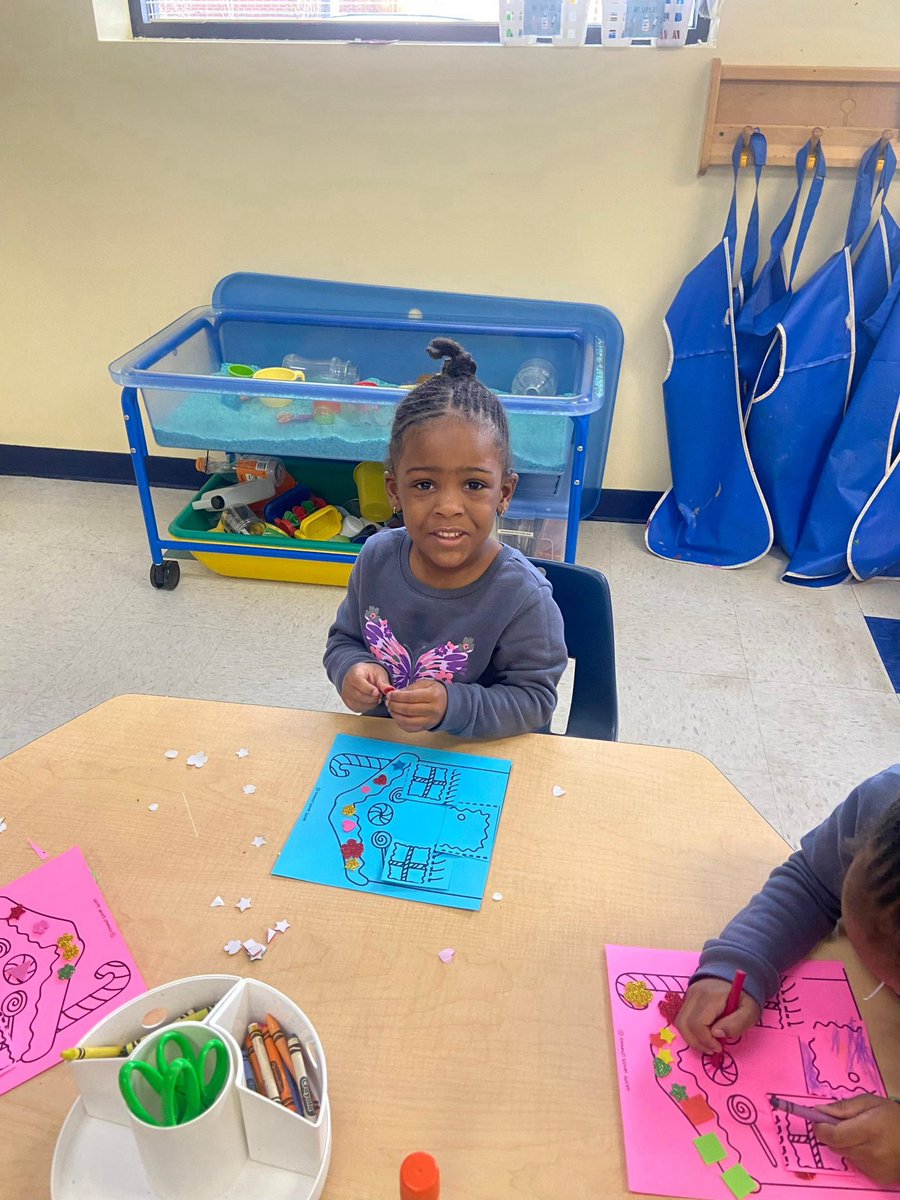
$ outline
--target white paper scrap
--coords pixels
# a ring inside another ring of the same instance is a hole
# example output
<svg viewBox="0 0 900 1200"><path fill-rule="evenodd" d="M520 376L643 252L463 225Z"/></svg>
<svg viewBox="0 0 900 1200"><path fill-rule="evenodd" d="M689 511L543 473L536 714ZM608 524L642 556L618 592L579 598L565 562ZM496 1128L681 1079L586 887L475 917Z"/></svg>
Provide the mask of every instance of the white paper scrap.
<svg viewBox="0 0 900 1200"><path fill-rule="evenodd" d="M208 756L203 751L199 751L188 757L187 762L188 765L200 768L208 762Z"/></svg>
<svg viewBox="0 0 900 1200"><path fill-rule="evenodd" d="M277 931L272 928L267 928L267 943L271 943L272 939L277 936Z"/></svg>
<svg viewBox="0 0 900 1200"><path fill-rule="evenodd" d="M213 908L220 907L224 906L224 899L220 896L216 896L214 900L211 902L210 907Z"/></svg>
<svg viewBox="0 0 900 1200"><path fill-rule="evenodd" d="M148 806L148 810L151 812L156 812L159 807L158 803L153 803Z"/></svg>
<svg viewBox="0 0 900 1200"><path fill-rule="evenodd" d="M566 793L565 789L557 785L552 788L552 795L558 798L564 796Z"/></svg>
<svg viewBox="0 0 900 1200"><path fill-rule="evenodd" d="M235 906L242 912L251 907L252 902L250 898L242 897Z"/></svg>
<svg viewBox="0 0 900 1200"><path fill-rule="evenodd" d="M170 749L165 752L165 757L168 759L174 759L178 757L179 751L175 749Z"/></svg>
<svg viewBox="0 0 900 1200"><path fill-rule="evenodd" d="M252 938L250 938L243 943L243 946L252 961L262 957L268 947Z"/></svg>
<svg viewBox="0 0 900 1200"><path fill-rule="evenodd" d="M498 891L497 891L492 894L492 900L498 902L503 900L503 893Z"/></svg>
<svg viewBox="0 0 900 1200"><path fill-rule="evenodd" d="M446 964L451 963L455 955L455 950L451 948L441 950L438 954L439 959Z"/></svg>
<svg viewBox="0 0 900 1200"><path fill-rule="evenodd" d="M251 795L257 792L257 787L253 784L247 784L242 787L243 794L247 795Z"/></svg>
<svg viewBox="0 0 900 1200"><path fill-rule="evenodd" d="M8 828L4 818L0 818L0 833L4 832Z"/></svg>
<svg viewBox="0 0 900 1200"><path fill-rule="evenodd" d="M225 944L223 948L228 955L233 955L239 952L241 948L241 942L237 939L232 939Z"/></svg>
<svg viewBox="0 0 900 1200"><path fill-rule="evenodd" d="M246 758L249 754L249 750L245 748L241 748L236 751L236 756L240 758Z"/></svg>

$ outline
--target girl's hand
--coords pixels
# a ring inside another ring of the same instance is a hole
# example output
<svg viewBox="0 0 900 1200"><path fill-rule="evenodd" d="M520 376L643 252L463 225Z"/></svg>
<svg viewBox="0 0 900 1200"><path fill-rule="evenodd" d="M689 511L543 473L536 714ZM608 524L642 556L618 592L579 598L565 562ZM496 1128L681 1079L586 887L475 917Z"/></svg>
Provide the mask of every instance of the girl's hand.
<svg viewBox="0 0 900 1200"><path fill-rule="evenodd" d="M841 1155L859 1170L879 1184L886 1185L900 1182L900 1104L880 1096L862 1095L851 1099L819 1106L823 1112L842 1119L838 1125L816 1123L815 1134L818 1141Z"/></svg>
<svg viewBox="0 0 900 1200"><path fill-rule="evenodd" d="M745 992L742 993L738 1007L729 1017L722 1017L731 988L730 983L717 978L710 977L697 980L688 988L683 1005L676 1020L676 1027L690 1047L703 1053L716 1054L722 1050L721 1041L736 1038L757 1023L761 1014L760 1005Z"/></svg>
<svg viewBox="0 0 900 1200"><path fill-rule="evenodd" d="M386 669L372 662L360 662L353 665L345 675L341 691L341 698L344 704L353 711L359 713L370 711L377 707L382 697L382 689L391 685Z"/></svg>
<svg viewBox="0 0 900 1200"><path fill-rule="evenodd" d="M432 729L442 721L447 710L448 698L446 686L438 680L424 679L415 682L407 688L392 692L386 699L389 712L400 728L407 732L418 732Z"/></svg>

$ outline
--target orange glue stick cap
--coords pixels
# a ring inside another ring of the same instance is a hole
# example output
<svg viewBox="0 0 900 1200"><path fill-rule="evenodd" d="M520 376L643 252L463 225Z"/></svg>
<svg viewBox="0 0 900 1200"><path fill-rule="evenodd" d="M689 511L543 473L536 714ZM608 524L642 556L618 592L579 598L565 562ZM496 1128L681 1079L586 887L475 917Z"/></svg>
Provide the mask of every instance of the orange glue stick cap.
<svg viewBox="0 0 900 1200"><path fill-rule="evenodd" d="M440 1188L440 1174L437 1162L431 1155L423 1152L416 1152L406 1157L400 1167L400 1200L439 1200Z"/></svg>

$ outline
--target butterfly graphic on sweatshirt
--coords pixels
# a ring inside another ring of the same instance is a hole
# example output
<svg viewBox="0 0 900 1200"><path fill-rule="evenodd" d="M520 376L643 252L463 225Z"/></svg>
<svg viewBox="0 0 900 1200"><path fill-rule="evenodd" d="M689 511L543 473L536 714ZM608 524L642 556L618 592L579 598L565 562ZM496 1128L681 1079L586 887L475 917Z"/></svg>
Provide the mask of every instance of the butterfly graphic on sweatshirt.
<svg viewBox="0 0 900 1200"><path fill-rule="evenodd" d="M402 689L419 680L428 678L449 682L466 667L469 656L474 650L474 638L466 637L458 644L450 641L426 651L417 658L414 665L408 650L395 636L387 620L381 617L378 608L366 609L364 633L366 643L377 661L386 668L396 688Z"/></svg>

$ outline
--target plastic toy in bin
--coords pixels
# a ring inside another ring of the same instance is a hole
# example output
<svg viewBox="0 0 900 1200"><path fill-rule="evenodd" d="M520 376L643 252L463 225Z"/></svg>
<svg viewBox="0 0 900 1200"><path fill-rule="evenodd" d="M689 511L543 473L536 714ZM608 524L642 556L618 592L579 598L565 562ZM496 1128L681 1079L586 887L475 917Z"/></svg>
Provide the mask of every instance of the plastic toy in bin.
<svg viewBox="0 0 900 1200"><path fill-rule="evenodd" d="M367 522L380 523L388 521L393 514L393 509L387 494L384 475L384 464L376 462L363 462L358 464L353 473L358 490L360 511L362 516Z"/></svg>

